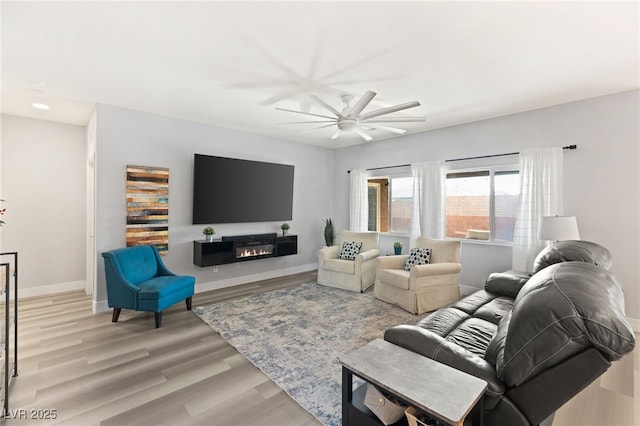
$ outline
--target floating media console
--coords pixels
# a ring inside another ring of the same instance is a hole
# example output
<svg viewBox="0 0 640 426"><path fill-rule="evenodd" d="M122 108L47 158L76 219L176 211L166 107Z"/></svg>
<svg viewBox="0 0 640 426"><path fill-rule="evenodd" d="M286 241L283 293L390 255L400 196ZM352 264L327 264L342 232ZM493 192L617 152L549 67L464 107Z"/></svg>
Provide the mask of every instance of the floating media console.
<svg viewBox="0 0 640 426"><path fill-rule="evenodd" d="M278 257L297 254L297 235L278 236L275 232L265 234L244 235L236 236L223 236L222 239L211 242L207 242L203 240L194 241L194 249L193 260L194 264L203 267L273 257Z"/></svg>

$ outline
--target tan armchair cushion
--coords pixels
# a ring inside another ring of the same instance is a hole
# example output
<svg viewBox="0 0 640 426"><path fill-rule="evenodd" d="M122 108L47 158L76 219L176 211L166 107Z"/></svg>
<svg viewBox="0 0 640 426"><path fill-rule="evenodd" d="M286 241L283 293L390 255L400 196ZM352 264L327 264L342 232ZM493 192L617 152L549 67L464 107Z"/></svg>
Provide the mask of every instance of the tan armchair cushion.
<svg viewBox="0 0 640 426"><path fill-rule="evenodd" d="M376 279L386 284L391 285L397 288L405 290L409 290L409 272L402 269L378 269L376 275Z"/></svg>
<svg viewBox="0 0 640 426"><path fill-rule="evenodd" d="M324 269L326 270L343 273L351 274L355 274L355 263L353 260L333 259L326 259L324 262Z"/></svg>

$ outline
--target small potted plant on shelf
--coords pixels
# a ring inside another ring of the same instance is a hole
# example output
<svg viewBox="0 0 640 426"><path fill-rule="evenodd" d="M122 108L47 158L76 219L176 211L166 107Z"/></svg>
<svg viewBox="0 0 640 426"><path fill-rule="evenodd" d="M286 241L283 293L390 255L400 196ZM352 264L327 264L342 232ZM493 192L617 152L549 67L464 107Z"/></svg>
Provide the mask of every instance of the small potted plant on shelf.
<svg viewBox="0 0 640 426"><path fill-rule="evenodd" d="M402 248L403 246L401 242L397 241L393 243L394 250L394 254L396 255L400 255L402 252Z"/></svg>
<svg viewBox="0 0 640 426"><path fill-rule="evenodd" d="M287 231L288 231L290 227L288 223L283 223L281 226L281 231L282 229L283 236L287 235Z"/></svg>
<svg viewBox="0 0 640 426"><path fill-rule="evenodd" d="M213 241L213 237L215 233L215 231L213 227L209 226L203 229L203 233L205 236L206 243L207 242L211 242Z"/></svg>

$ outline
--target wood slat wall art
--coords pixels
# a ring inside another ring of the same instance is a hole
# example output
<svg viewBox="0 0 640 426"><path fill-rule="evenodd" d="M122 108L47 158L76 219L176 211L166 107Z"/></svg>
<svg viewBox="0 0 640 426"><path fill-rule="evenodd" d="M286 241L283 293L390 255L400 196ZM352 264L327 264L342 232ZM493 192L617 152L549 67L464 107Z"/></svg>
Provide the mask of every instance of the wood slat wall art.
<svg viewBox="0 0 640 426"><path fill-rule="evenodd" d="M156 246L161 254L166 254L168 250L169 190L169 168L127 165L127 188L126 192L127 204L126 245L131 246L149 244Z"/></svg>

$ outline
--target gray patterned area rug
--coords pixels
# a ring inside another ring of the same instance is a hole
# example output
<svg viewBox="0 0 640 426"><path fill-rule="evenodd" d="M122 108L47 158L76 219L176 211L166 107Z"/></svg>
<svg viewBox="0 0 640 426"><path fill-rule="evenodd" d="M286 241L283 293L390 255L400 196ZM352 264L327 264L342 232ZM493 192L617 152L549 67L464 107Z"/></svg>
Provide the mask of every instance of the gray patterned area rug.
<svg viewBox="0 0 640 426"><path fill-rule="evenodd" d="M341 367L339 357L377 338L382 338L386 329L397 324L414 324L421 318L393 305L375 299L372 295L353 292L319 285L314 282L208 306L195 308L194 312L311 414L326 426L341 426Z"/></svg>

